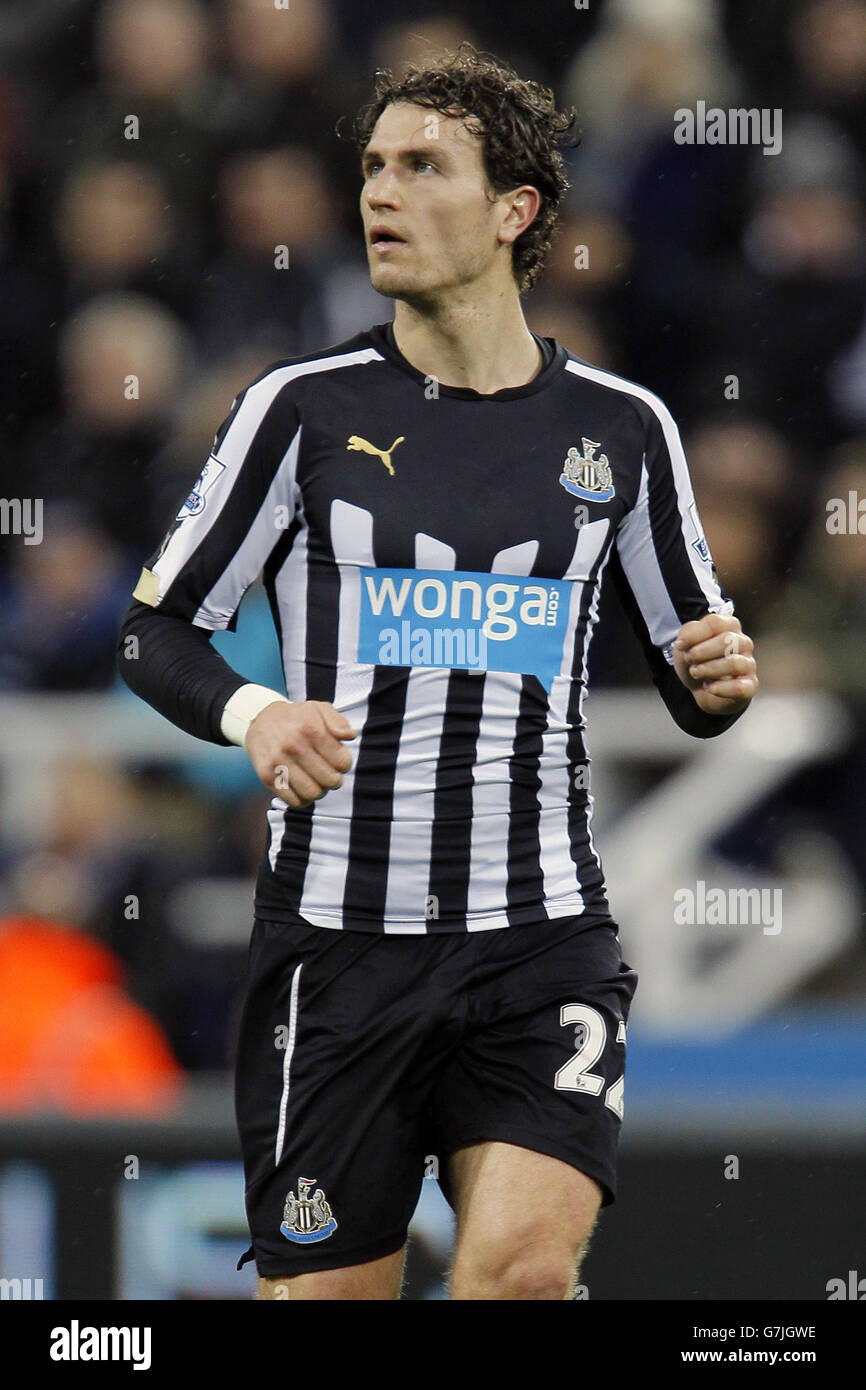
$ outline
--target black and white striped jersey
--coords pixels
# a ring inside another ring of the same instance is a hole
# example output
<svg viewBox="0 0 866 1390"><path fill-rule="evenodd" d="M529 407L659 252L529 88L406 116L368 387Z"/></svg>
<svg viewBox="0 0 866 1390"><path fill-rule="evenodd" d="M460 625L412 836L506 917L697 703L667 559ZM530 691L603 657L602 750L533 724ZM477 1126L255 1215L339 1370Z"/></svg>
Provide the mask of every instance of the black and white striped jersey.
<svg viewBox="0 0 866 1390"><path fill-rule="evenodd" d="M601 865L593 845L584 710L588 653L605 567L611 556L630 592L646 642L666 655L683 621L731 609L719 588L702 530L676 425L663 403L650 391L578 360L551 339L540 340L546 362L530 384L485 395L425 378L400 354L388 323L317 354L274 364L237 397L198 480L135 590L138 599L204 629L232 629L246 588L262 573L279 638L289 699L331 701L359 733L342 787L300 810L275 797L267 813L269 835L256 889L256 910L277 920L297 914L317 926L407 934L490 929L607 910Z"/></svg>

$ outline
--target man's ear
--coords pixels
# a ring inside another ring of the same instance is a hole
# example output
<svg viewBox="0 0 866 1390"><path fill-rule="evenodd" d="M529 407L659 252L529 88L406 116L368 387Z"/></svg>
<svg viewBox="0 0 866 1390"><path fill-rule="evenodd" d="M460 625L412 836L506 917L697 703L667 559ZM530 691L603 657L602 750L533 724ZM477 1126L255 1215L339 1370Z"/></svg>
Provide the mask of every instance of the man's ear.
<svg viewBox="0 0 866 1390"><path fill-rule="evenodd" d="M508 195L509 203L506 214L500 226L498 235L501 241L512 244L531 225L538 215L541 205L541 197L537 189L530 185L523 185Z"/></svg>

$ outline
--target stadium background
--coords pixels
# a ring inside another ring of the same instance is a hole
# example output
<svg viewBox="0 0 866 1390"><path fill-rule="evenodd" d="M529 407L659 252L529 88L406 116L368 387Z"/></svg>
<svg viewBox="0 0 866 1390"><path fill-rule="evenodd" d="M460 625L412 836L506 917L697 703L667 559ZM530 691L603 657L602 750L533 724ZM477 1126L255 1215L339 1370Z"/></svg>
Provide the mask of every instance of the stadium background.
<svg viewBox="0 0 866 1390"><path fill-rule="evenodd" d="M47 1297L247 1298L252 1278L233 1269L246 1240L228 1079L267 798L241 752L195 744L134 699L115 674L116 632L136 577L198 473L234 394L270 361L340 340L393 312L369 287L360 230L355 152L333 126L368 96L372 70L472 38L577 105L584 140L572 156L564 229L526 306L530 327L660 393L679 421L719 579L757 645L763 687L755 708L717 748L695 744L669 722L621 615L605 600L607 634L596 638L588 713L598 840L627 957L642 973L631 1027L619 1203L605 1216L583 1272L590 1298L826 1298L828 1280L864 1274L865 839L866 546L856 524L866 487L866 5L857 0L606 0L524 3L292 0L287 11L266 0L5 0L0 16L0 494L4 498L0 621L0 1277L38 1280ZM781 110L783 146L676 144L675 111L697 105ZM778 931L757 923L676 922L676 895L701 883L766 891L782 908ZM451 1224L435 1182L425 1183L415 1229L408 1297L440 1298ZM214 642L252 680L279 684L276 645L261 590L246 596L237 632ZM24 534L28 500L43 499L41 536ZM827 525L838 498L847 525Z"/></svg>

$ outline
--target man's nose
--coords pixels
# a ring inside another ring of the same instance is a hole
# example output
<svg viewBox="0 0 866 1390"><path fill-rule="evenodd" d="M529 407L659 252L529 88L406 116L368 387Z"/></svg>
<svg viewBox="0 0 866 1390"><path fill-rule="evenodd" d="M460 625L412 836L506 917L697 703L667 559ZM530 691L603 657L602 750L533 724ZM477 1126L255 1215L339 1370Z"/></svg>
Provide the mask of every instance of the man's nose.
<svg viewBox="0 0 866 1390"><path fill-rule="evenodd" d="M369 205L374 208L384 205L397 206L399 199L399 195L396 171L386 166L379 174L369 180L366 195Z"/></svg>

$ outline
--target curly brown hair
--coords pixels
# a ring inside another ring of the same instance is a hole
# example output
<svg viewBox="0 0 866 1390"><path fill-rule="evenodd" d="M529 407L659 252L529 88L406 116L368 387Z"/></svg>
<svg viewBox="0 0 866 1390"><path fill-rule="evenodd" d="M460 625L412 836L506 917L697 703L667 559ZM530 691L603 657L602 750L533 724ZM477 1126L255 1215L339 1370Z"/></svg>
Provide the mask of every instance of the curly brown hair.
<svg viewBox="0 0 866 1390"><path fill-rule="evenodd" d="M382 112L390 105L402 101L433 110L447 116L474 118L471 128L481 141L484 165L494 196L524 184L536 187L542 199L537 217L513 244L513 270L520 292L532 289L541 271L545 257L560 224L559 209L568 184L564 160L557 145L579 145L581 135L573 133L577 117L574 108L558 112L553 92L534 81L520 78L510 65L464 41L454 52L445 52L433 63L409 65L399 78L387 69L376 70L374 99L359 110L351 130L356 145L362 153Z"/></svg>

